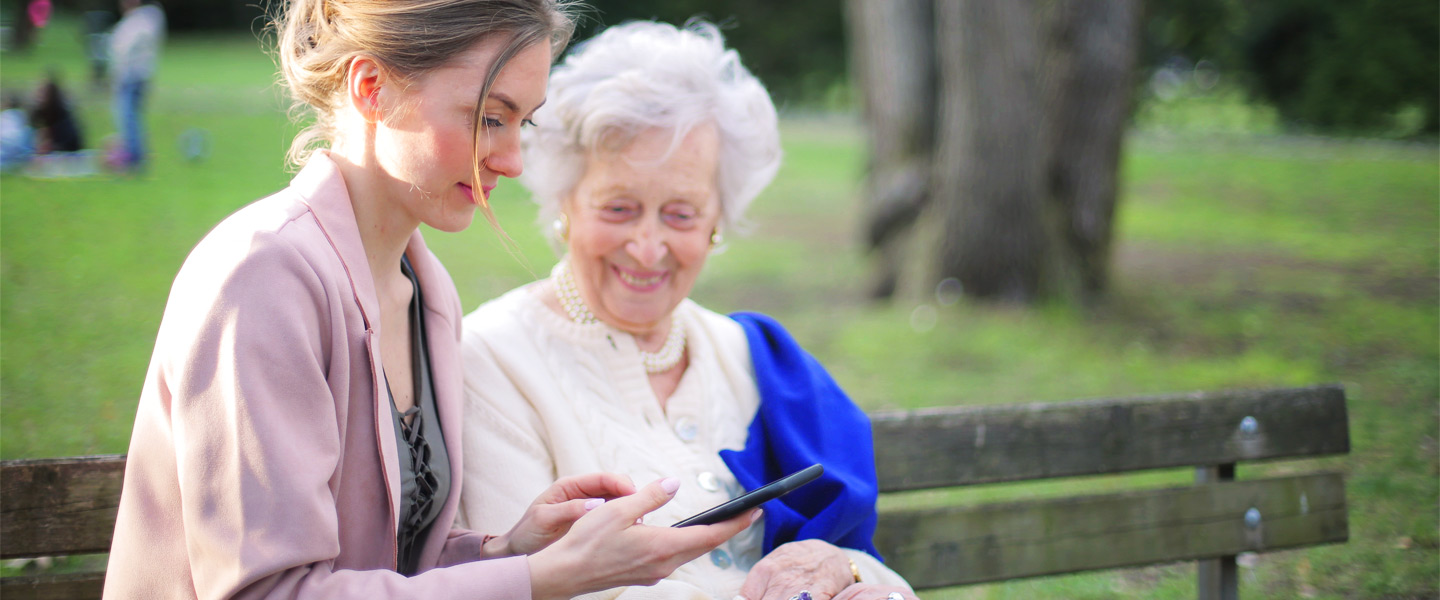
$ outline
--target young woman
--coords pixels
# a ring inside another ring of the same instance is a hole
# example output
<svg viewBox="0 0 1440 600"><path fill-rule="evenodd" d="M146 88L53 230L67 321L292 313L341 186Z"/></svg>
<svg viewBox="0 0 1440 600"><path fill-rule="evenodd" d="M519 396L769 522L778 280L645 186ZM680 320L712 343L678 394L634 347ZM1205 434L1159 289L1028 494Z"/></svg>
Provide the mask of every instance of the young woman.
<svg viewBox="0 0 1440 600"><path fill-rule="evenodd" d="M511 530L496 537L452 528L462 482L460 306L452 281L416 231L421 222L441 231L463 231L486 201L499 178L520 175L519 129L544 101L550 59L567 41L571 24L555 0L292 0L278 19L280 64L295 101L315 111L316 125L297 137L291 156L304 166L288 188L248 206L220 223L189 255L172 288L139 405L104 593L110 598L351 597L406 598L563 598L614 586L652 583L736 534L757 517L751 513L715 526L674 529L637 525L637 519L670 500L680 483L669 477L638 490L623 475L587 474L560 480L542 492Z"/></svg>

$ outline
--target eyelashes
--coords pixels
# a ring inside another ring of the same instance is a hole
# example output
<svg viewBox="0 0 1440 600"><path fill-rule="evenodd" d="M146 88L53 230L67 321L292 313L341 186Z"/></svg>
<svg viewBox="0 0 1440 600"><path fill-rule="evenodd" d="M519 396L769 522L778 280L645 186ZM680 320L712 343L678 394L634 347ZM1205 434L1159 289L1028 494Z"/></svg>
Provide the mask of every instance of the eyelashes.
<svg viewBox="0 0 1440 600"><path fill-rule="evenodd" d="M486 117L483 121L484 126L487 128L498 128L503 126L504 124L500 119L491 117ZM521 121L521 127L535 127L536 123L531 119L526 118Z"/></svg>

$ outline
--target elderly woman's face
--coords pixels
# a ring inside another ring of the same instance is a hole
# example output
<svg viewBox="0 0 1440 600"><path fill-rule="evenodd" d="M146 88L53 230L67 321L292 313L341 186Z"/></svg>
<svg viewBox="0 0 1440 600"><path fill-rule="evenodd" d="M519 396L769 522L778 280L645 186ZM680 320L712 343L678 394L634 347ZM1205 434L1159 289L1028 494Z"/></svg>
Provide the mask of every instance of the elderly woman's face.
<svg viewBox="0 0 1440 600"><path fill-rule="evenodd" d="M596 317L622 330L640 334L662 326L675 307L688 296L708 254L711 236L719 221L721 211L716 180L719 138L714 125L696 126L667 157L674 132L667 129L650 129L641 133L619 152L596 151L588 157L586 170L565 205L570 224L568 247L577 287Z"/></svg>

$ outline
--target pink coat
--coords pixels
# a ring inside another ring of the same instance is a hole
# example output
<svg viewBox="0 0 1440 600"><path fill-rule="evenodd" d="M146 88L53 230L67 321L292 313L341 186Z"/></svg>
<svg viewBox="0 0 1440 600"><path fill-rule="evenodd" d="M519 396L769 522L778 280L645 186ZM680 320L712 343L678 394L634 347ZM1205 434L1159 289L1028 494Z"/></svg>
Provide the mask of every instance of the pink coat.
<svg viewBox="0 0 1440 600"><path fill-rule="evenodd" d="M437 405L454 480L434 530L421 555L422 573L410 579L395 572L399 488L397 444L387 396L381 396L378 300L345 184L333 161L323 154L315 156L287 189L252 204L223 221L196 246L175 279L138 407L105 587L105 598L518 598L530 598L528 563L524 557L477 561L482 535L451 529L462 484L462 379L458 356L461 310L452 279L415 233L406 248L421 286Z"/></svg>

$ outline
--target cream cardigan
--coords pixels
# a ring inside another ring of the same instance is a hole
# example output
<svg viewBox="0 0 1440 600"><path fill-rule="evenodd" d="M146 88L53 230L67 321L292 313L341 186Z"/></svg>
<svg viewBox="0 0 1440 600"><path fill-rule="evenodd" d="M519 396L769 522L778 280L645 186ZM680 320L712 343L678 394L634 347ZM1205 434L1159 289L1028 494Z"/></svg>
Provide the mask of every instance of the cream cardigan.
<svg viewBox="0 0 1440 600"><path fill-rule="evenodd" d="M717 453L723 448L741 449L759 402L746 339L740 324L685 299L675 310L676 325L685 329L690 363L664 411L653 393L632 336L601 324L579 325L545 306L535 295L538 283L514 290L480 307L464 319L462 349L465 389L464 473L459 522L479 531L502 531L517 521L535 497L559 477L602 471L624 473L640 486L662 477L679 477L683 483L673 500L645 518L647 524L669 525L744 492ZM621 588L586 596L592 598L731 599L737 594L749 568L759 560L764 526L758 523L714 551L678 568L671 577L652 587ZM903 579L863 551L845 550L868 582L904 585Z"/></svg>

